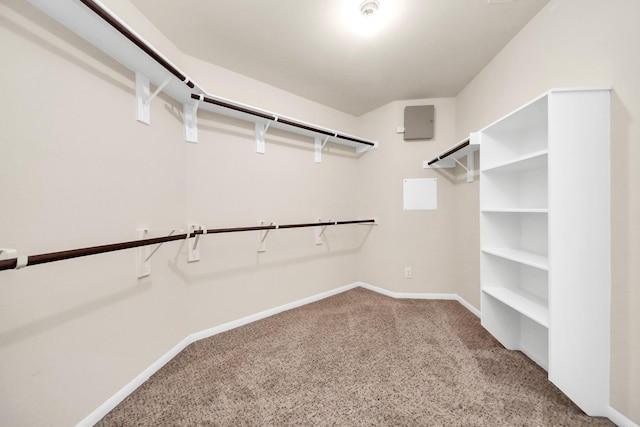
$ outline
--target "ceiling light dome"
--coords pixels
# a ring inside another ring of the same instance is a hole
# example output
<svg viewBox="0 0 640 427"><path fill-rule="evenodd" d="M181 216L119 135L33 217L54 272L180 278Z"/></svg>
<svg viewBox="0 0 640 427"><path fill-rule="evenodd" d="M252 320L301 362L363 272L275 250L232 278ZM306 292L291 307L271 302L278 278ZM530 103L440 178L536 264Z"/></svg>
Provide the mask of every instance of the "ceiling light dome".
<svg viewBox="0 0 640 427"><path fill-rule="evenodd" d="M363 16L368 17L369 17L375 14L379 7L379 1L377 0L364 0L361 4L360 6L360 10Z"/></svg>

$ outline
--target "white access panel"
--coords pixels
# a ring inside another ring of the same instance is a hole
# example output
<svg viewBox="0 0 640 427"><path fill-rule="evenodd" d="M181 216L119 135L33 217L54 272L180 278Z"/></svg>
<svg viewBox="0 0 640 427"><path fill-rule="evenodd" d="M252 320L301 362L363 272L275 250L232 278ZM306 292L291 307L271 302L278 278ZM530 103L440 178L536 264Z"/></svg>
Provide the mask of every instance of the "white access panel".
<svg viewBox="0 0 640 427"><path fill-rule="evenodd" d="M405 210L437 210L437 178L423 178L421 179L403 179L404 188L403 186L404 201L403 205Z"/></svg>

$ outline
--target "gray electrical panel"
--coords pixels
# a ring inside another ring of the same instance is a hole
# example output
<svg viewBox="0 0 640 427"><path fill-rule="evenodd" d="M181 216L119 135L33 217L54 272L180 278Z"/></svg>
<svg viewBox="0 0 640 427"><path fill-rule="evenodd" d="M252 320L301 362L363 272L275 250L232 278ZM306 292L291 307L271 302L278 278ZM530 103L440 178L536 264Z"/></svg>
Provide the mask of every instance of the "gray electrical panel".
<svg viewBox="0 0 640 427"><path fill-rule="evenodd" d="M424 105L420 106L407 106L404 110L404 141L413 140L432 139L434 134L434 112L435 110L433 105Z"/></svg>

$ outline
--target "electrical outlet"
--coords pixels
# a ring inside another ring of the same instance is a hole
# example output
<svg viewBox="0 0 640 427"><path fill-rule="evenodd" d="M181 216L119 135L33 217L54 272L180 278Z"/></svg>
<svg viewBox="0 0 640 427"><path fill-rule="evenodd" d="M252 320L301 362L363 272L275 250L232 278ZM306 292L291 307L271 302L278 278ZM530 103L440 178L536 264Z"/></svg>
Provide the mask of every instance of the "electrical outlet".
<svg viewBox="0 0 640 427"><path fill-rule="evenodd" d="M404 272L404 277L408 279L411 279L412 277L412 268L410 267L405 267Z"/></svg>

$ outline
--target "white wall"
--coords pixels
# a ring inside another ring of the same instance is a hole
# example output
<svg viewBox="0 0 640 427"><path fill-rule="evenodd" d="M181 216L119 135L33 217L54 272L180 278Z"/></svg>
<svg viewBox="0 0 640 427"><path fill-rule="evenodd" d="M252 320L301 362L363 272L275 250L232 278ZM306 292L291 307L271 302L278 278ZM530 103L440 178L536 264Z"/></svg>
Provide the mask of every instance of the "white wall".
<svg viewBox="0 0 640 427"><path fill-rule="evenodd" d="M393 102L364 115L359 118L362 129L373 133L380 141L380 147L364 156L358 163L360 170L359 198L364 211L373 212L379 217L380 225L373 229L360 254L359 261L360 280L395 292L456 293L457 276L454 269L448 268L455 253L455 239L452 233L455 225L453 221L457 200L451 196L455 186L455 178L450 170L422 169L423 160L429 160L444 151L455 142L455 100L451 98L439 98ZM404 141L402 134L396 133L396 128L404 126L404 108L408 105L435 105L435 134L432 140ZM438 210L403 211L403 182L404 178L437 178ZM404 267L412 267L413 279L404 279Z"/></svg>
<svg viewBox="0 0 640 427"><path fill-rule="evenodd" d="M184 147L165 135L181 135L178 123L157 104L152 108L158 122L151 128L132 121L132 74L25 4L1 5L0 37L4 55L1 80L0 191L2 203L0 240L3 246L17 248L21 254L29 255L132 239L137 228L144 226L167 228L183 222L185 197L184 175L180 167L185 156ZM186 334L183 326L166 314L174 311L169 271L158 264L156 280L136 282L133 254L122 252L4 272L0 280L0 425L68 425L79 420ZM144 350L140 352L139 341L144 340Z"/></svg>
<svg viewBox="0 0 640 427"><path fill-rule="evenodd" d="M22 1L0 4L0 39L6 59L1 69L0 160L0 244L31 254L132 239L136 228L168 229L196 222L211 227L250 225L259 220L285 222L377 215L382 225L327 229L327 245L315 246L311 229L271 232L265 254L256 254L257 234L251 233L203 238L202 262L187 265L181 242L166 244L154 255L152 277L136 281L133 251L125 251L0 273L0 425L71 425L87 415L188 334L360 279L396 292L455 292L479 307L477 185L446 171L422 170L422 162L552 86L613 85L613 279L612 406L639 423L640 349L637 314L639 269L632 261L640 257L639 170L640 109L638 3L634 1L553 0L457 98L393 102L357 119L182 54L125 0L110 0L108 5L210 92L310 122L380 140L380 148L360 157L334 146L324 153L322 165L314 164L310 140L269 129L265 156L255 154L252 125L200 111L198 145L183 143L180 106L162 95L152 103L152 126L134 121L134 75ZM406 143L394 129L401 124L404 105L433 103L436 107L436 139ZM438 211L408 212L402 211L402 178L438 177ZM414 279L402 278L405 266L413 267ZM87 101L89 93L99 102Z"/></svg>
<svg viewBox="0 0 640 427"><path fill-rule="evenodd" d="M637 308L640 304L640 266L637 261L640 256L640 125L640 3L636 0L615 0L604 2L593 0L552 0L457 97L457 135L461 136L485 126L538 95L554 87L583 86L612 86L611 203L612 207L612 310L611 405L636 423L640 422L640 313ZM478 305L479 270L476 264L464 271L463 283L470 284L461 290L462 297ZM466 216L463 222L468 226L477 222L477 199L470 199L466 211L474 213ZM580 153L576 152L576 161L580 162ZM474 191L467 188L458 192Z"/></svg>
<svg viewBox="0 0 640 427"><path fill-rule="evenodd" d="M334 147L324 152L322 165L313 163L312 140L275 130L268 131L266 155L256 155L252 124L199 112L199 144L184 143L181 106L163 95L153 101L150 126L135 121L134 75L23 1L0 4L0 38L3 50L1 73L0 196L0 244L26 255L132 240L138 227L151 227L154 237L193 221L211 228L256 224L259 219L281 223L314 221L318 218L349 219L362 213L355 204L357 161L355 154ZM71 425L80 421L189 334L356 281L358 248L365 241L367 226L346 226L327 229L325 245L315 246L313 229L283 230L269 234L266 254L256 254L258 233L203 237L201 262L187 265L183 242L166 243L153 257L151 277L136 280L134 249L3 272L0 277L0 426ZM260 107L347 132L355 130L355 118L259 83L179 55L175 61L207 89L225 88L224 95L248 104L259 99ZM172 46L152 30L145 36L155 45ZM135 9L127 9L130 24L136 29Z"/></svg>

